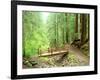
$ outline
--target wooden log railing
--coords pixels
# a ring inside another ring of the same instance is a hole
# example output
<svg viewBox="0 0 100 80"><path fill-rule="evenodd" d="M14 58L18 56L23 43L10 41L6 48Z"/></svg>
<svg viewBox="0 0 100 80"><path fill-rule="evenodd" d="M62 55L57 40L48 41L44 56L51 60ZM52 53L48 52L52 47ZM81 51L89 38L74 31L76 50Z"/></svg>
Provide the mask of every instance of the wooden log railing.
<svg viewBox="0 0 100 80"><path fill-rule="evenodd" d="M63 54L67 53L69 50L69 45L67 44L62 48L48 48L48 51L41 51L43 50L39 49L39 56L50 56L54 55Z"/></svg>

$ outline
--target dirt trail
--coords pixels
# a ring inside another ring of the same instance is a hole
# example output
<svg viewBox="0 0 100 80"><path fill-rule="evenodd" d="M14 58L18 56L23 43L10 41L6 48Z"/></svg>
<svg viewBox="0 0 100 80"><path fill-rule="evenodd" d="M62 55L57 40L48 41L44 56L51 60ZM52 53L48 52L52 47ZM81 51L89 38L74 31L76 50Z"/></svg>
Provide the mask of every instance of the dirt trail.
<svg viewBox="0 0 100 80"><path fill-rule="evenodd" d="M62 59L59 58L61 58L62 54L57 55L53 55L44 57L41 57L37 56L39 57L35 56L31 57L31 61L33 61L37 62L37 65L31 66L34 68L44 68L55 67L70 66L84 66L89 65L89 57L82 53L82 51L78 48L74 47L76 46L69 45L69 54ZM68 61L68 59L72 54L72 56ZM60 60L60 63L59 61Z"/></svg>
<svg viewBox="0 0 100 80"><path fill-rule="evenodd" d="M81 62L85 62L85 63L89 64L89 57L83 54L81 50L75 47L71 46L70 45L69 51L73 53Z"/></svg>

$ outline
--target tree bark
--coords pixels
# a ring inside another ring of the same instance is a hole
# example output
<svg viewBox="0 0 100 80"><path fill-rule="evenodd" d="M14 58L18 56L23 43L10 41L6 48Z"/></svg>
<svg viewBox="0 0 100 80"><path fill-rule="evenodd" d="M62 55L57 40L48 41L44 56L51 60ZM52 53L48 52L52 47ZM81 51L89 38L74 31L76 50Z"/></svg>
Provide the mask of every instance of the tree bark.
<svg viewBox="0 0 100 80"><path fill-rule="evenodd" d="M75 17L75 35L76 33L75 38L76 39L78 39L78 14L76 14Z"/></svg>
<svg viewBox="0 0 100 80"><path fill-rule="evenodd" d="M76 21L75 28L75 33L78 33L78 14L76 14L75 23Z"/></svg>
<svg viewBox="0 0 100 80"><path fill-rule="evenodd" d="M88 41L89 39L89 35L90 23L90 18L89 13L87 18L88 20Z"/></svg>
<svg viewBox="0 0 100 80"><path fill-rule="evenodd" d="M69 41L68 39L69 37L68 33L69 35L68 23L68 18L67 20L68 16L68 15L69 14L65 13L66 17L66 24L67 22L66 29L66 41L68 44Z"/></svg>
<svg viewBox="0 0 100 80"><path fill-rule="evenodd" d="M83 44L85 42L86 38L86 22L87 18L86 20L86 14L81 14L81 44Z"/></svg>

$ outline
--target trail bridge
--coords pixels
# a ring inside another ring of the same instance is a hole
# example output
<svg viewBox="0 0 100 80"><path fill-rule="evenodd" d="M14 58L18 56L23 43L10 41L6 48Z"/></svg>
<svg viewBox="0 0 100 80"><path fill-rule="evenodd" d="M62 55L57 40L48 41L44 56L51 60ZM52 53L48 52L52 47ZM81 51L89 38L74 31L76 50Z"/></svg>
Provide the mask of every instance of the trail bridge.
<svg viewBox="0 0 100 80"><path fill-rule="evenodd" d="M55 55L64 54L68 52L68 50L64 50L60 51L55 51L51 53L47 52L48 53L44 53L39 55L40 57L45 56L50 56Z"/></svg>
<svg viewBox="0 0 100 80"><path fill-rule="evenodd" d="M39 57L44 56L50 56L63 54L68 53L69 49L70 49L70 45L68 44L67 44L62 48L54 50L52 47L49 51L49 48L47 52L42 52L40 51Z"/></svg>

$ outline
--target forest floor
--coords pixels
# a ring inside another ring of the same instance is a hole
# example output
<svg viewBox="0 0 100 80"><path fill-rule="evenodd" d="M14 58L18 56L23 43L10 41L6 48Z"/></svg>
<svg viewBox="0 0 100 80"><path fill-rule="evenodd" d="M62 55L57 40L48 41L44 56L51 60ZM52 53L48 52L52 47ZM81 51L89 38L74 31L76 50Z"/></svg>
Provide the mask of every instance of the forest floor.
<svg viewBox="0 0 100 80"><path fill-rule="evenodd" d="M42 57L34 57L36 56L31 57L29 61L31 62L28 62L28 65L24 64L23 67L24 68L45 68L58 67L62 67L67 66L65 67L70 66L85 66L89 65L89 56L86 55L82 52L83 51L78 48L74 46L69 46L69 52L64 54L55 55ZM32 61L32 65L31 63Z"/></svg>

